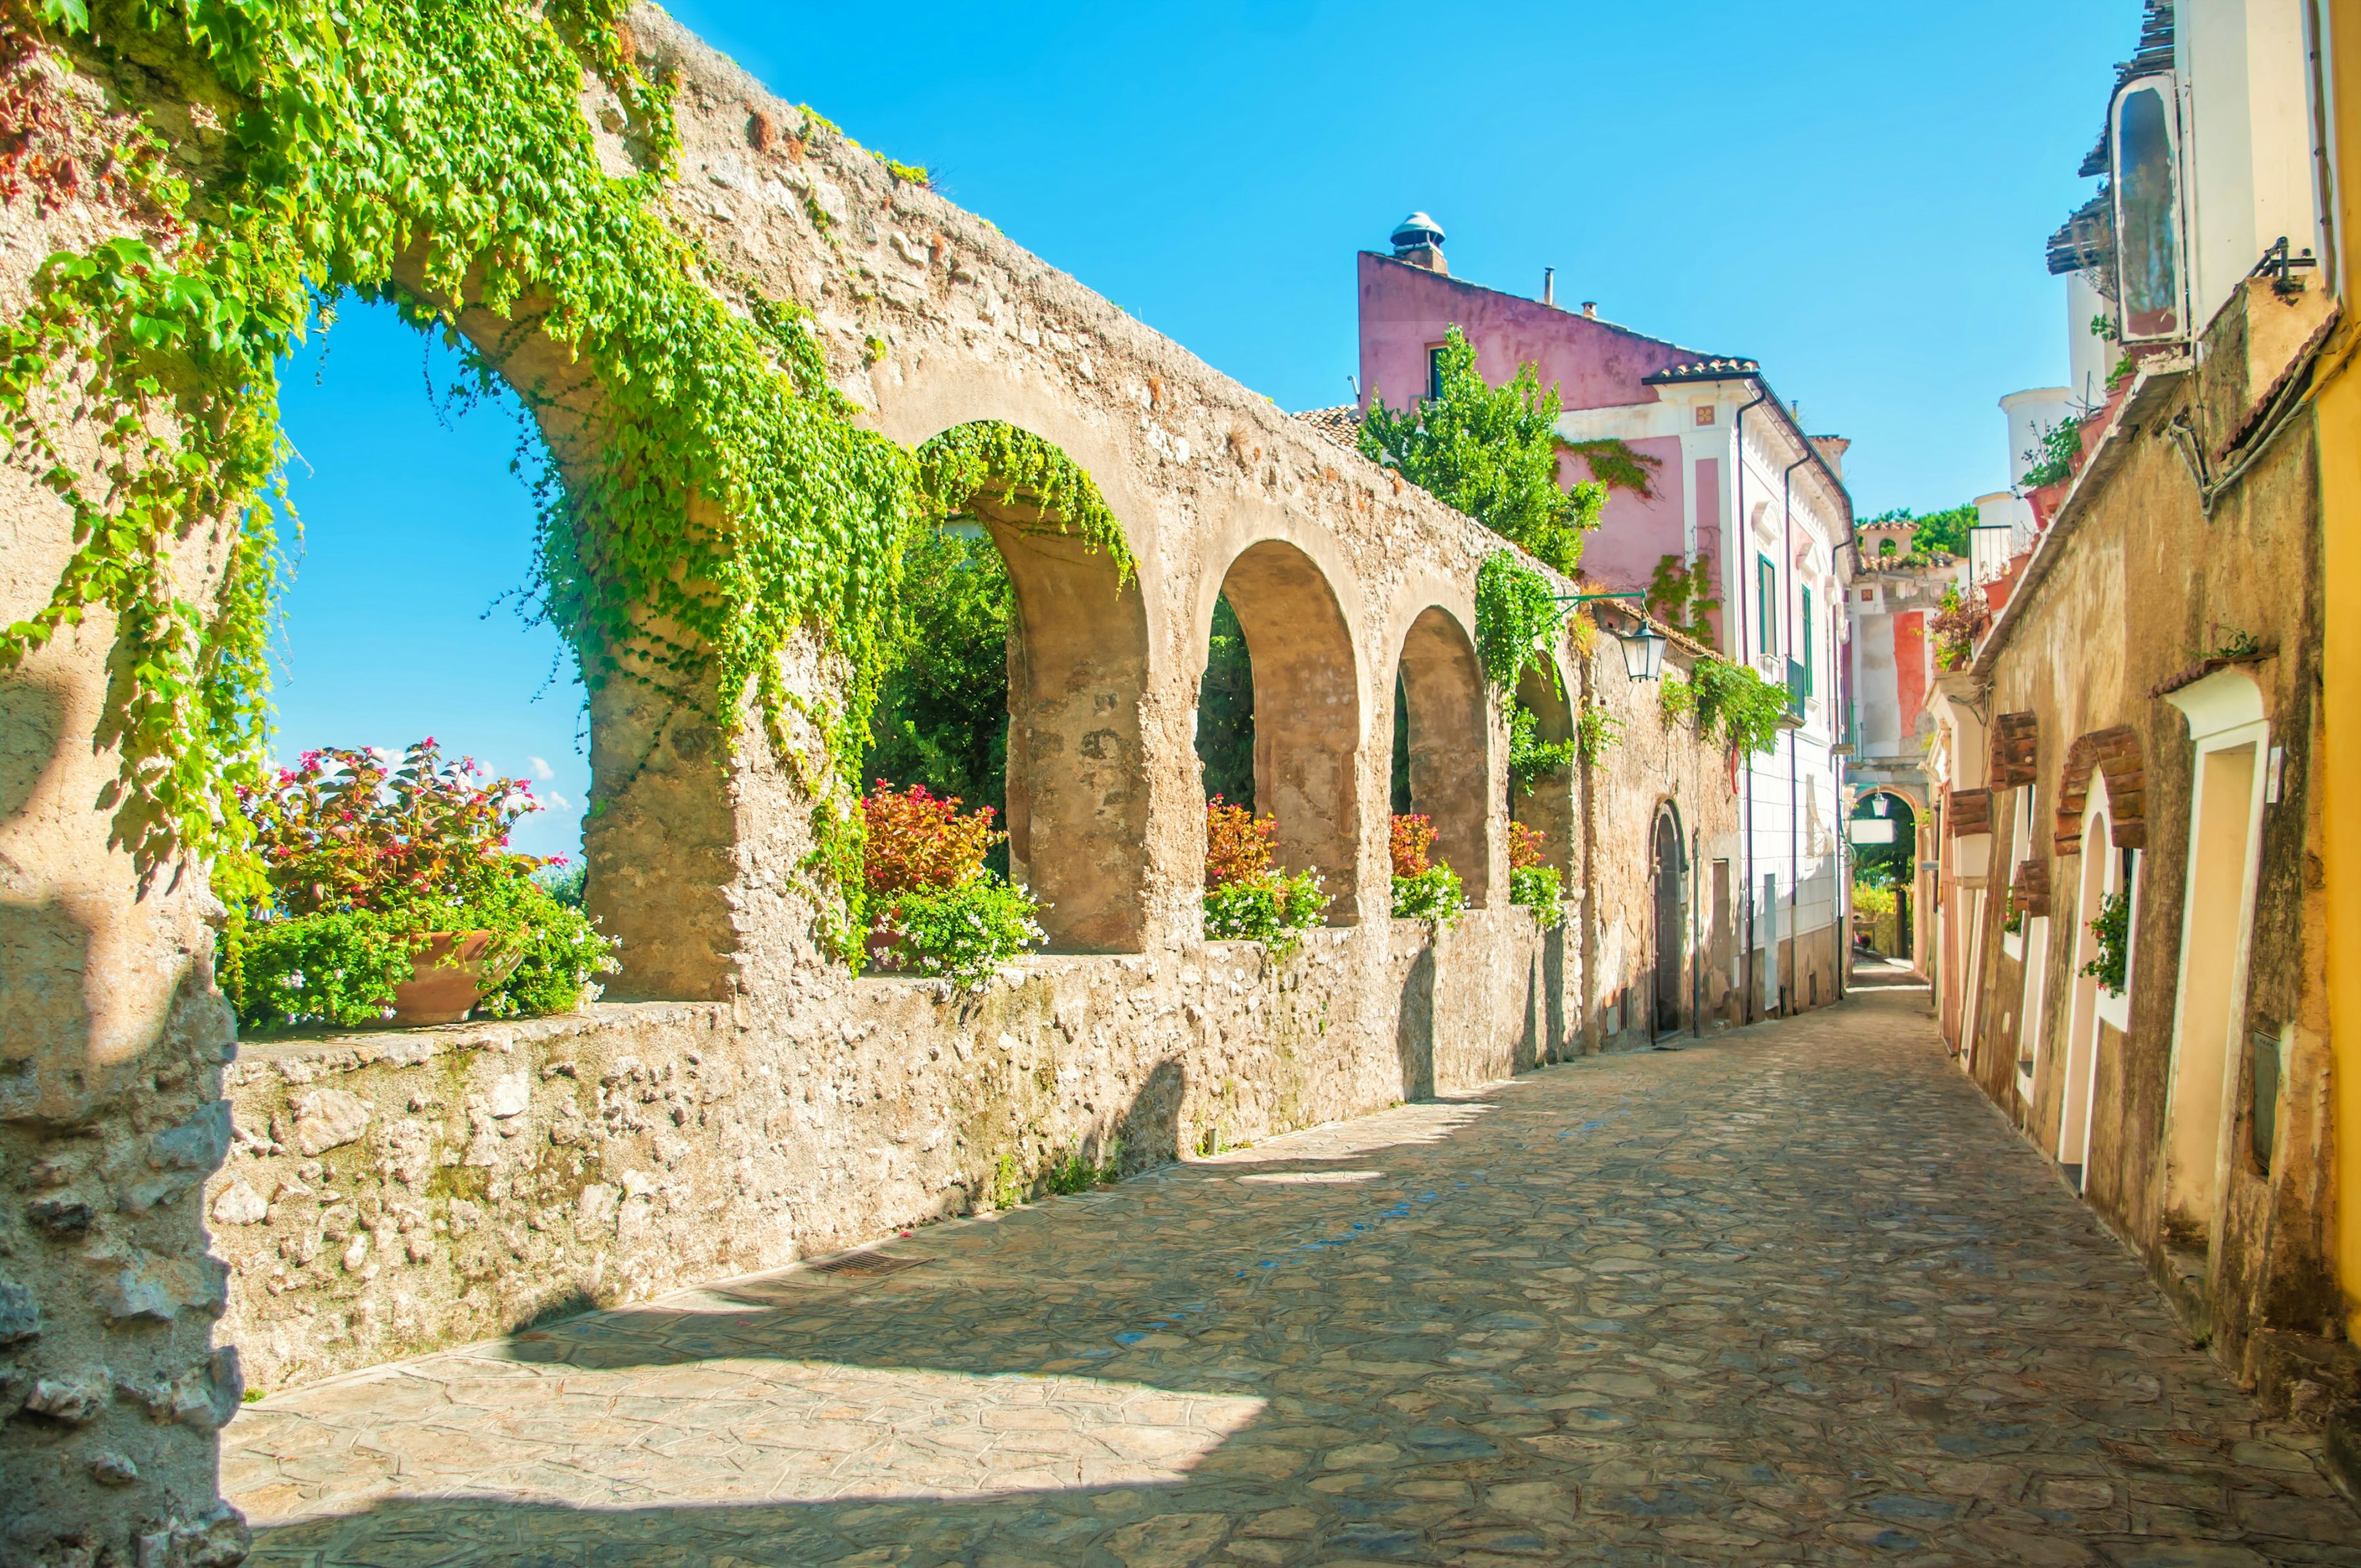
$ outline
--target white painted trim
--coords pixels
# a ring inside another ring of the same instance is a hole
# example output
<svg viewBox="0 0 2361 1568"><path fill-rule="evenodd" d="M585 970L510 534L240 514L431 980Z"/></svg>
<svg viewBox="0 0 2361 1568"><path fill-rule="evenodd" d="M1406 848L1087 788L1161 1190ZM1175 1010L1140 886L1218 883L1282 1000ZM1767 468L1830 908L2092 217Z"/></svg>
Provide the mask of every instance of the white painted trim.
<svg viewBox="0 0 2361 1568"><path fill-rule="evenodd" d="M2263 723L2265 716L2261 689L2244 666L2227 666L2170 694L2164 699L2185 715L2191 740L2201 751L2218 748L2206 742L2234 727Z"/></svg>

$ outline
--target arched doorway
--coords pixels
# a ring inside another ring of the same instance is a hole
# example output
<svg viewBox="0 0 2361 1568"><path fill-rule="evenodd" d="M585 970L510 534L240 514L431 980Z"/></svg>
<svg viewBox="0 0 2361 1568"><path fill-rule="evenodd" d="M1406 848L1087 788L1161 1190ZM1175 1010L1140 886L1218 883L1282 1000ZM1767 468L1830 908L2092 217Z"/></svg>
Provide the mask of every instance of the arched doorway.
<svg viewBox="0 0 2361 1568"><path fill-rule="evenodd" d="M1683 895L1685 863L1677 815L1668 804L1657 813L1653 834L1652 857L1653 933L1653 1033L1671 1032L1680 1026L1681 986L1686 946Z"/></svg>
<svg viewBox="0 0 2361 1568"><path fill-rule="evenodd" d="M1915 959L1914 912L1917 859L1916 814L1907 797L1894 790L1879 788L1864 792L1856 802L1847 827L1857 914L1865 915L1872 947L1888 958ZM1862 889L1874 895L1875 910L1863 909Z"/></svg>

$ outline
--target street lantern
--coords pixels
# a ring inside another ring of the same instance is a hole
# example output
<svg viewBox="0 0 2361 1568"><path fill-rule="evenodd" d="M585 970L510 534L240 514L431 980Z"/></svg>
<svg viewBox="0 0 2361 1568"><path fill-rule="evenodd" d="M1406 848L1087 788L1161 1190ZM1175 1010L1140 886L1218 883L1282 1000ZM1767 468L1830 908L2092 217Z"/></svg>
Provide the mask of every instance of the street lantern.
<svg viewBox="0 0 2361 1568"><path fill-rule="evenodd" d="M1635 681L1653 681L1660 678L1666 639L1656 631L1649 622L1642 620L1636 631L1619 637L1629 678Z"/></svg>

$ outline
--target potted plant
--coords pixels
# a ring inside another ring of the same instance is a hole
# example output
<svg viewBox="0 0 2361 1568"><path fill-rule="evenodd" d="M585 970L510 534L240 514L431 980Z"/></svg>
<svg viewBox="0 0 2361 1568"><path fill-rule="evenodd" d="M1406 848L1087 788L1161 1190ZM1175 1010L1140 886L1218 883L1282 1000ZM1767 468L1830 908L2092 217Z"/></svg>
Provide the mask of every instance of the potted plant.
<svg viewBox="0 0 2361 1568"><path fill-rule="evenodd" d="M564 862L519 853L506 847L514 822L540 807L524 780L486 780L471 757L446 763L432 738L408 748L397 767L373 749L313 750L266 784L238 792L247 843L217 863L214 882L231 909L221 946L220 981L246 1028L452 1023L477 1014L511 1016L568 1011L598 996L598 976L616 970L611 943L581 909L556 897L536 874Z"/></svg>

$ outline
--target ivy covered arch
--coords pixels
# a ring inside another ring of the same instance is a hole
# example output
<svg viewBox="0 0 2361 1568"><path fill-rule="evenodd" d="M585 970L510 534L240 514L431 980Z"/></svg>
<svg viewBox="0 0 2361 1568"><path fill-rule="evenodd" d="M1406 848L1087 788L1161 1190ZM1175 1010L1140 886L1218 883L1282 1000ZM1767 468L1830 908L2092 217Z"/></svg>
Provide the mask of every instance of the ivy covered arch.
<svg viewBox="0 0 2361 1568"><path fill-rule="evenodd" d="M43 607L0 632L2 671L91 612L112 614L120 671L115 833L149 869L237 848L236 787L256 780L267 739L269 623L281 575L276 365L345 296L392 301L413 322L463 345L479 375L512 385L540 424L547 446L531 602L576 649L593 714L593 905L622 939L627 994L727 995L740 938L721 886L749 830L720 779L749 734L805 787L818 852L795 869L841 951L859 944L859 758L887 649L905 542L978 465L1039 478L1024 440L945 444L928 459L855 422L805 310L720 269L665 211L665 176L675 152L670 65L631 37L623 0L452 0L345 11L309 0L241 5L24 0L40 7L12 44L49 53L88 83L163 70L189 88L188 126L126 115L102 122L116 236L49 259L13 326L0 388L15 459L71 510L77 545ZM1121 574L1130 559L1093 488L1074 521ZM793 134L810 142L838 134L813 115Z"/></svg>
<svg viewBox="0 0 2361 1568"><path fill-rule="evenodd" d="M1149 675L1147 609L1125 532L1092 477L1053 443L1006 421L984 420L952 426L917 447L922 486L932 510L950 521L973 523L991 538L1007 572L1015 607L1008 630L1007 829L1011 876L1042 898L1041 923L1057 950L1138 951L1147 941L1145 884L1148 795L1141 714Z"/></svg>

